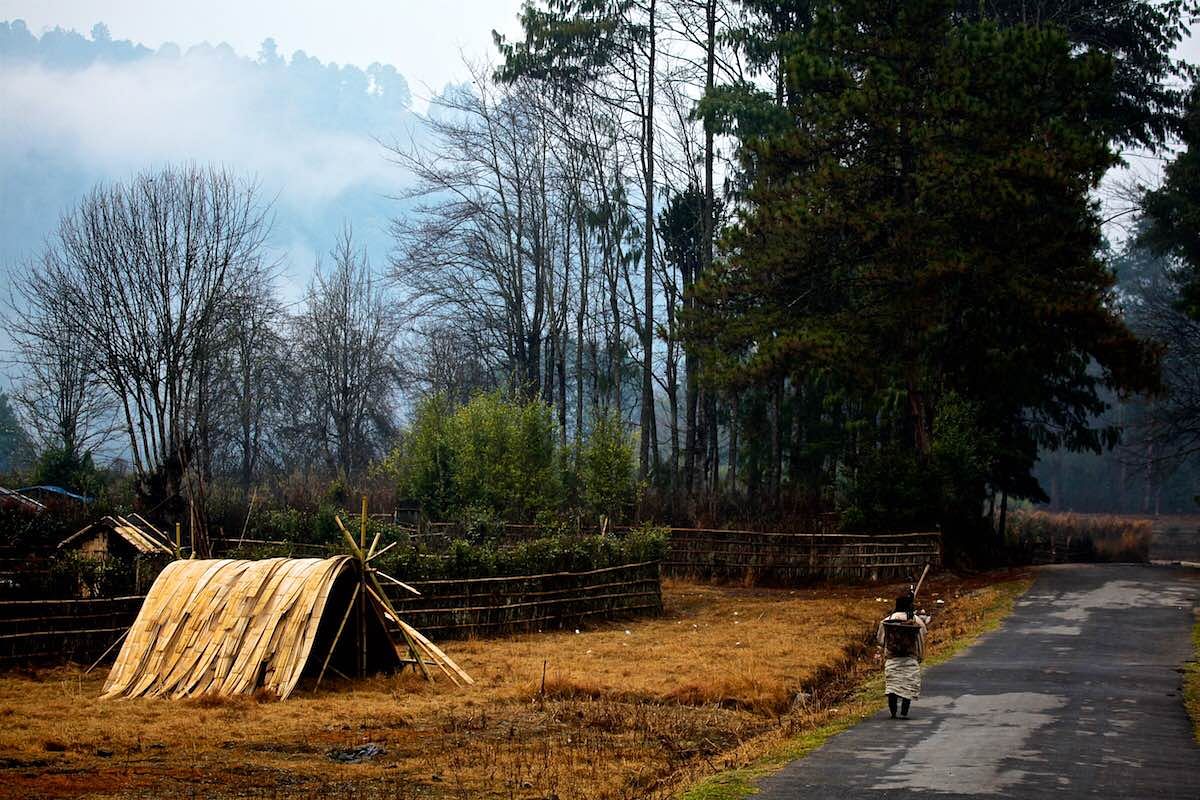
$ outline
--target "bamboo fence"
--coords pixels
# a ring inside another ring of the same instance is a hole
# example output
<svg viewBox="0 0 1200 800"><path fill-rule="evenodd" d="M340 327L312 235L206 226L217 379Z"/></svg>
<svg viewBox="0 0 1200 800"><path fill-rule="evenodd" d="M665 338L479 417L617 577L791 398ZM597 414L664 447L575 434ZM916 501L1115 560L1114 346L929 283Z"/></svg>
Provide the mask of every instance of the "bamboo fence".
<svg viewBox="0 0 1200 800"><path fill-rule="evenodd" d="M115 642L132 624L143 601L143 596L92 599L3 601L0 605L0 663L15 663L52 660L71 660L82 661L96 658Z"/></svg>
<svg viewBox="0 0 1200 800"><path fill-rule="evenodd" d="M416 582L410 584L422 594L417 596L389 583L385 592L403 621L436 640L499 635L521 631L571 627L586 621L659 614L663 610L658 561L583 572L568 572L526 576ZM100 656L131 626L145 597L136 596L108 599L15 601L0 602L0 665L40 661L90 661Z"/></svg>
<svg viewBox="0 0 1200 800"><path fill-rule="evenodd" d="M587 621L659 614L663 611L659 562L654 561L580 572L563 572L526 576L411 582L412 587L422 594L415 596L397 587L388 587L388 593L399 614L416 628L442 638L495 635L523 631L573 627Z"/></svg>
<svg viewBox="0 0 1200 800"><path fill-rule="evenodd" d="M769 533L750 531L676 528L671 530L663 571L665 575L676 577L787 584L823 580L868 581L902 579L920 572L927 563L936 569L942 564L942 541L939 532L883 534L804 533Z"/></svg>

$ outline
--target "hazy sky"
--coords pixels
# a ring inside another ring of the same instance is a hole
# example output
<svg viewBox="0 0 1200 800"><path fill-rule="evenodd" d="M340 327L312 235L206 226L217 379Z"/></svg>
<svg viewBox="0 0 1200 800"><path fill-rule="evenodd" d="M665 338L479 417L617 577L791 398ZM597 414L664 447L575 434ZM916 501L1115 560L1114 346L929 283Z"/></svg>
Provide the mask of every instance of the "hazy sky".
<svg viewBox="0 0 1200 800"><path fill-rule="evenodd" d="M96 21L106 22L114 39L130 39L154 48L169 40L185 48L204 41L214 44L227 41L239 54L253 56L264 38L274 37L282 55L300 49L321 60L364 67L373 62L391 63L408 79L418 107L424 108L425 85L437 90L453 79L463 79L460 52L476 59L494 54L490 32L494 29L511 35L520 29L515 19L522 0L340 0L336 3L301 0L210 0L203 2L179 2L175 0L0 0L0 19L24 19L35 36L45 28L72 28L86 35Z"/></svg>

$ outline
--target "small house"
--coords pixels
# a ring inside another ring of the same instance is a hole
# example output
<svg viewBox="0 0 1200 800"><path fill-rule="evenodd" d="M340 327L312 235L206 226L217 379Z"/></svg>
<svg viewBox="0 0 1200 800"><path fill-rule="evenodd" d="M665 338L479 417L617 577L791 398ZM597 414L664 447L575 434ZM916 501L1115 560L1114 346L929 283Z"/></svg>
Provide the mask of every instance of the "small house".
<svg viewBox="0 0 1200 800"><path fill-rule="evenodd" d="M11 489L0 487L0 508L13 508L31 514L39 514L47 509L44 504L33 498Z"/></svg>
<svg viewBox="0 0 1200 800"><path fill-rule="evenodd" d="M175 550L168 536L137 514L131 514L127 517L119 516L106 516L82 529L58 544L59 551L74 551L88 558L106 558L112 556L175 555Z"/></svg>

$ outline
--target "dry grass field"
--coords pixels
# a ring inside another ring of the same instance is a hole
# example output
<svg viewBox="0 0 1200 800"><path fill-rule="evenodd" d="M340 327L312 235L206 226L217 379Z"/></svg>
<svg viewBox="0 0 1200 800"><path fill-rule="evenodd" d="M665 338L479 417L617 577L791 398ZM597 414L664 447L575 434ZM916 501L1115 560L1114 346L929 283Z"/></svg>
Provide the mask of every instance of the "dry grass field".
<svg viewBox="0 0 1200 800"><path fill-rule="evenodd" d="M0 675L0 797L27 798L191 797L486 798L640 798L674 796L692 780L754 759L775 740L828 721L838 700L875 667L867 638L899 587L766 589L667 583L665 617L591 629L452 643L445 650L476 678L477 686L458 690L444 681L429 685L410 674L323 685L320 693L299 692L284 703L221 699L97 701L105 671L85 675L77 668ZM934 654L973 633L1027 579L1017 572L963 579L938 575L922 591L926 606L937 609L930 640ZM329 750L377 742L386 752L363 764L340 764L328 758Z"/></svg>

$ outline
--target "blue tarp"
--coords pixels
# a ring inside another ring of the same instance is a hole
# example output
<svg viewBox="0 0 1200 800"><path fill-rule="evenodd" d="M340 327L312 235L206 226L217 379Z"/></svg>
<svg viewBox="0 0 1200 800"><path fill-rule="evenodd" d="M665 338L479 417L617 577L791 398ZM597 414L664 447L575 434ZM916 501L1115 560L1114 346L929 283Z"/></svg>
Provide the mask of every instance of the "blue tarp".
<svg viewBox="0 0 1200 800"><path fill-rule="evenodd" d="M93 497L85 496L70 491L62 487L46 485L39 485L18 489L17 492L24 494L36 491L40 491L57 495L71 499L85 504L89 504L93 502Z"/></svg>

